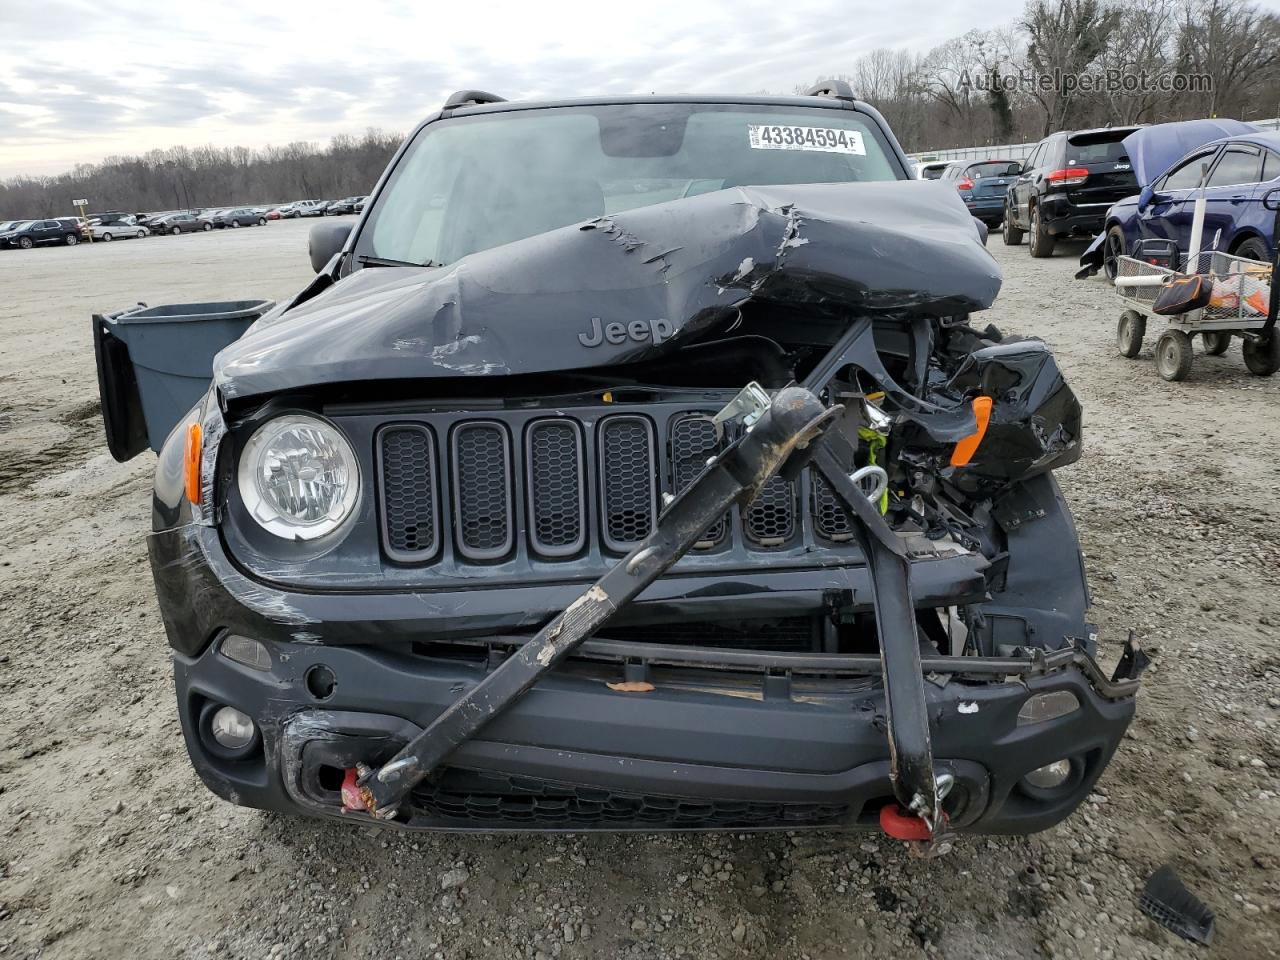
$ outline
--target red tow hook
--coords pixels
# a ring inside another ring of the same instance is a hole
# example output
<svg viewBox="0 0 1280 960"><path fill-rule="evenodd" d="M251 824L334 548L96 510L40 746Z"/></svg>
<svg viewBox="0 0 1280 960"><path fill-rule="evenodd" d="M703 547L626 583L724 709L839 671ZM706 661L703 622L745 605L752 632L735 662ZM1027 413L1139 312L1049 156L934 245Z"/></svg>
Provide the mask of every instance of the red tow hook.
<svg viewBox="0 0 1280 960"><path fill-rule="evenodd" d="M932 839L932 832L924 819L906 812L897 803L889 803L881 808L879 814L880 827L887 836L900 841L927 841Z"/></svg>
<svg viewBox="0 0 1280 960"><path fill-rule="evenodd" d="M345 771L345 775L341 787L342 812L366 812L371 809L367 789L359 783L360 771L355 768L350 768Z"/></svg>

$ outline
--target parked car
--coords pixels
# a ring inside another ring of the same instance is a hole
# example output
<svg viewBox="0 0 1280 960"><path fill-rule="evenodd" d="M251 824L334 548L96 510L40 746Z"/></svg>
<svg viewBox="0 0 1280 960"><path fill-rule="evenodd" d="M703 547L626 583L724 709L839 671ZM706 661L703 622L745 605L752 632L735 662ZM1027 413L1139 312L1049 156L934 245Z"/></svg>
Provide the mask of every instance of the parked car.
<svg viewBox="0 0 1280 960"><path fill-rule="evenodd" d="M991 160L969 161L956 161L948 165L939 179L954 184L970 213L991 227L999 226L1002 222L1009 186L1021 172L1021 165L1018 161L1004 160Z"/></svg>
<svg viewBox="0 0 1280 960"><path fill-rule="evenodd" d="M1092 237L1100 231L1109 205L1137 191L1137 182L1122 140L1138 128L1129 126L1052 134L1035 146L1008 192L1004 214L1003 240L1006 245L1018 245L1028 233L1031 257L1051 257L1058 239L1064 237Z"/></svg>
<svg viewBox="0 0 1280 960"><path fill-rule="evenodd" d="M1141 192L1118 202L1107 211L1100 260L1109 279L1115 278L1117 256L1132 254L1138 242L1148 239L1172 240L1181 254L1188 253L1195 203L1206 168L1205 207L1201 249L1222 251L1248 259L1271 262L1275 251L1274 212L1265 209L1262 202L1267 193L1280 188L1280 132L1248 131L1195 146L1161 173L1148 167L1137 172L1144 185ZM1150 145L1177 133L1163 129L1174 124L1139 129L1127 142L1136 152L1152 153L1151 159L1157 162L1164 157ZM1092 246L1081 259L1084 264L1091 259ZM1216 129L1232 121L1211 121Z"/></svg>
<svg viewBox="0 0 1280 960"><path fill-rule="evenodd" d="M344 215L356 213L356 204L366 198L359 196L355 196L332 201L323 210L325 216Z"/></svg>
<svg viewBox="0 0 1280 960"><path fill-rule="evenodd" d="M299 200L278 208L282 218L296 218L322 215L326 202L321 200Z"/></svg>
<svg viewBox="0 0 1280 960"><path fill-rule="evenodd" d="M0 234L10 231L19 225L29 221L17 220L9 220L7 221L0 221Z"/></svg>
<svg viewBox="0 0 1280 960"><path fill-rule="evenodd" d="M90 219L88 229L95 241L111 242L117 239L140 238L150 235L150 230L137 222L136 218L130 215L125 215L115 219L111 219L105 222L97 219Z"/></svg>
<svg viewBox="0 0 1280 960"><path fill-rule="evenodd" d="M353 207L353 212L358 214L363 211L368 197L359 197Z"/></svg>
<svg viewBox="0 0 1280 960"><path fill-rule="evenodd" d="M951 162L946 160L937 160L918 163L915 166L915 172L916 178L926 180L935 180L940 178Z"/></svg>
<svg viewBox="0 0 1280 960"><path fill-rule="evenodd" d="M150 222L150 229L156 233L165 233L173 235L198 231L208 231L213 229L212 223L206 218L189 213L175 213L160 217Z"/></svg>
<svg viewBox="0 0 1280 960"><path fill-rule="evenodd" d="M60 243L70 246L78 244L82 237L82 225L77 217L22 221L0 235L0 246L14 247L28 249L36 245Z"/></svg>
<svg viewBox="0 0 1280 960"><path fill-rule="evenodd" d="M238 228L242 226L258 225L265 226L267 222L266 216L257 212L254 208L242 207L223 210L209 218L213 226L217 228L223 228L227 227Z"/></svg>
<svg viewBox="0 0 1280 960"><path fill-rule="evenodd" d="M1130 644L1113 674L1100 668L1078 538L1052 471L1080 456L1082 411L1043 342L968 326L967 314L990 306L1001 285L979 227L954 191L922 191L883 117L836 81L803 98L638 98L475 106L498 98L467 90L413 131L360 221L325 221L311 228L312 283L274 309L228 289L227 302L153 307L94 317L107 445L118 460L158 449L149 554L172 655L180 723L194 767L211 791L237 804L372 824L477 830L877 828L901 839L949 833L1032 833L1058 823L1087 798L1130 724L1143 656ZM134 336L172 366L129 359ZM884 257L910 236L912 260Z"/></svg>
<svg viewBox="0 0 1280 960"><path fill-rule="evenodd" d="M140 214L136 217L138 223L151 229L156 221L160 219L182 211L156 211Z"/></svg>

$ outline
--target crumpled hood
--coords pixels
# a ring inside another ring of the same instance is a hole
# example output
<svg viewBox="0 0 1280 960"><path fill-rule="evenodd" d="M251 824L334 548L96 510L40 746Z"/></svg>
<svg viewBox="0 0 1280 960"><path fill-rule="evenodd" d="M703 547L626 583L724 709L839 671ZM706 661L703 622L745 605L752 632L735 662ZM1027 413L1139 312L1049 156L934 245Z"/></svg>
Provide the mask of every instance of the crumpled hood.
<svg viewBox="0 0 1280 960"><path fill-rule="evenodd" d="M291 310L265 318L217 356L213 380L225 397L243 397L338 382L544 373L632 363L727 333L750 303L797 306L842 327L858 315L949 315L987 308L1000 290L1001 272L982 244L977 225L950 184L905 180L887 183L738 187L602 217L469 255L444 268L363 268ZM779 319L777 340L787 341L786 319Z"/></svg>

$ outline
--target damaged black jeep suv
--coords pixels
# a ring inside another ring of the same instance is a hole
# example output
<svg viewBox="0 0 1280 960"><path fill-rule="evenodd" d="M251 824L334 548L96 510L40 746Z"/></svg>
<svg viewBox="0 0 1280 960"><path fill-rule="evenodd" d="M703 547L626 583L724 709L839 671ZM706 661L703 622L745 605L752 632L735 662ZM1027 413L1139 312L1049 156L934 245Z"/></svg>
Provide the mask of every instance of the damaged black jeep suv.
<svg viewBox="0 0 1280 960"><path fill-rule="evenodd" d="M282 306L186 305L93 318L109 447L119 459L158 449L150 559L174 662L179 712L192 763L212 792L241 805L435 829L700 829L878 827L905 839L1043 830L1071 813L1102 772L1131 718L1143 655L1131 643L1112 676L1099 669L1079 542L1052 471L1080 456L1082 411L1043 343L969 325L1001 286L981 228L948 186L917 180L881 115L836 83L802 98L654 97L515 104L473 90L453 97L400 147L356 225L319 224L311 233L315 281Z"/></svg>

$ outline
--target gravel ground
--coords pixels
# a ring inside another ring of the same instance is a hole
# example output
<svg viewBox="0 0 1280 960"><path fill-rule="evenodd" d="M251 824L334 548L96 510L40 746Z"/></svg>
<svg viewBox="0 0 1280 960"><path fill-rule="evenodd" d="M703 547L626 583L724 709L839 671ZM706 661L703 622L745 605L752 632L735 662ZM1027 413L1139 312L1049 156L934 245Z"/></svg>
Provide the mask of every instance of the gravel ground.
<svg viewBox="0 0 1280 960"><path fill-rule="evenodd" d="M1138 361L1122 360L1112 346L1119 304L1100 281L1073 281L1075 246L1044 262L991 241L1008 279L989 321L1049 340L1085 405L1088 431L1084 459L1059 475L1077 515L1109 661L1132 625L1154 654L1131 733L1088 804L1064 825L1030 838L966 838L942 859L920 862L878 835L850 834L494 836L409 835L287 818L229 806L207 794L187 763L175 713L167 652L146 561L151 455L117 466L103 450L88 317L129 303L289 296L308 278L304 223L277 223L261 229L0 254L0 823L0 953L7 957L257 958L720 957L1148 958L1206 955L1142 918L1134 901L1148 874L1167 862L1218 912L1218 939L1209 954L1242 958L1277 956L1280 928L1280 649L1278 460L1280 380L1248 376L1236 343L1224 358L1197 355L1191 381L1167 385L1155 375L1149 348Z"/></svg>

